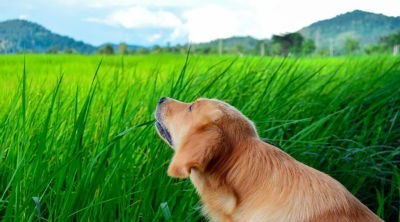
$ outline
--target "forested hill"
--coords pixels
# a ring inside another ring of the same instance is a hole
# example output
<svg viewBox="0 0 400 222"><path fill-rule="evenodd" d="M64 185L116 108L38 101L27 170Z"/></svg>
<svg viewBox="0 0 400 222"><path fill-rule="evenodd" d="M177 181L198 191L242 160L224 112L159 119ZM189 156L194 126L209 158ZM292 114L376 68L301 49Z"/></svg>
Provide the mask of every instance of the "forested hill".
<svg viewBox="0 0 400 222"><path fill-rule="evenodd" d="M93 53L97 48L81 41L77 41L69 37L53 33L49 30L38 24L24 20L15 19L17 20L11 20L0 22L0 53L13 53L26 51L29 52L35 52L42 53L47 51L51 52L52 50L57 51L75 52L84 53Z"/></svg>
<svg viewBox="0 0 400 222"><path fill-rule="evenodd" d="M318 47L328 46L332 43L334 47L338 47L342 46L347 38L351 38L358 41L361 46L378 42L380 38L396 31L400 29L400 17L392 17L381 14L372 13L359 10L354 11L339 15L333 18L316 22L304 28L299 31L304 37L313 39Z"/></svg>

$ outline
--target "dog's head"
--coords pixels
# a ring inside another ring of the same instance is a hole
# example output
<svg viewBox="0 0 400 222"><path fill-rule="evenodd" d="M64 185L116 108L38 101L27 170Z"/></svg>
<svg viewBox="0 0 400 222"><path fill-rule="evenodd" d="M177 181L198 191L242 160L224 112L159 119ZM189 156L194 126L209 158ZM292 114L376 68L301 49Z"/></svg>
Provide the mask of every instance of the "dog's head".
<svg viewBox="0 0 400 222"><path fill-rule="evenodd" d="M226 157L236 144L245 137L254 137L258 135L253 124L239 111L225 102L213 99L199 99L191 103L186 103L168 98L160 98L155 114L156 120L156 128L160 136L176 151L169 167L168 172L170 176L184 178L190 176L190 169L195 168L204 172L212 162L216 162L218 158Z"/></svg>

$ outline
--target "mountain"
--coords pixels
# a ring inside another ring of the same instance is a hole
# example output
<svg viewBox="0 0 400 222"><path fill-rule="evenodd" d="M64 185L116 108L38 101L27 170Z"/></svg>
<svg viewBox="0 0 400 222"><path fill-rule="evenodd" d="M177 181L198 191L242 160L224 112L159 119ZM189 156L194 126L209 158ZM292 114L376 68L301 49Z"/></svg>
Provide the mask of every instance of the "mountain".
<svg viewBox="0 0 400 222"><path fill-rule="evenodd" d="M13 53L26 51L42 53L51 50L64 50L75 51L81 53L91 53L97 50L97 48L81 41L77 41L69 37L56 34L52 32L40 25L35 23L24 20L20 20L11 20L0 22L0 53Z"/></svg>
<svg viewBox="0 0 400 222"><path fill-rule="evenodd" d="M306 38L313 39L319 48L326 46L329 47L331 43L334 48L343 48L344 43L347 38L351 38L358 41L361 47L365 46L365 45L377 43L381 37L388 35L400 29L400 17L392 17L358 10L339 15L330 19L319 21L298 31Z"/></svg>

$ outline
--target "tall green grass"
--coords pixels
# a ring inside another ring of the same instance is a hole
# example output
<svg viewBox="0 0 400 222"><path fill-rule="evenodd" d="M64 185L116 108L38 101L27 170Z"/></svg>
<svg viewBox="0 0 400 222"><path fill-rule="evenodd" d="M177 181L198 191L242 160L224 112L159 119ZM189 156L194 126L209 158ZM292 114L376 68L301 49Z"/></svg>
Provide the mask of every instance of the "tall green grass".
<svg viewBox="0 0 400 222"><path fill-rule="evenodd" d="M202 221L198 197L189 181L170 179L166 174L166 169L173 152L157 136L153 126L153 111L160 96L168 96L187 101L200 97L210 97L224 100L235 106L255 122L260 135L264 140L277 145L299 160L331 175L340 181L365 204L387 221L400 221L399 207L400 191L400 59L392 57L328 58L293 59L289 58L217 57L158 55L119 57L26 55L26 56L0 56L0 219L4 221L99 221Z"/></svg>

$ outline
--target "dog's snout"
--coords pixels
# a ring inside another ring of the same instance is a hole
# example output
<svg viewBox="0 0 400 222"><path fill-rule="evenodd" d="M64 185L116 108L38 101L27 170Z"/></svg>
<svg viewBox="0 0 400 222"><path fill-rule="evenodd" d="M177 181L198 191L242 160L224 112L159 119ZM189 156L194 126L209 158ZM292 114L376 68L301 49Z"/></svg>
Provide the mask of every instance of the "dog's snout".
<svg viewBox="0 0 400 222"><path fill-rule="evenodd" d="M159 99L158 104L162 104L167 98L165 97L163 97Z"/></svg>

